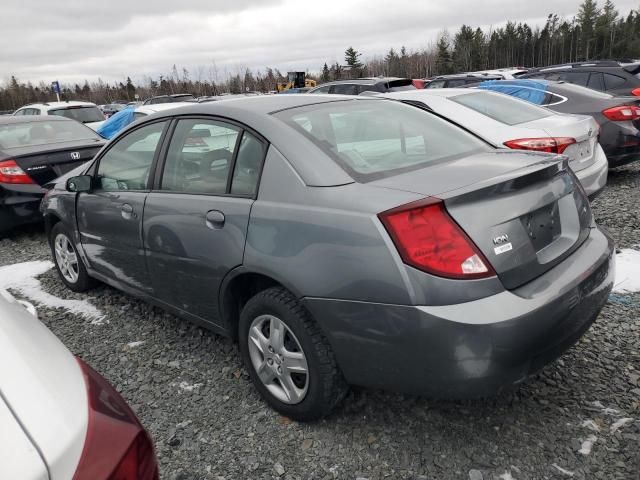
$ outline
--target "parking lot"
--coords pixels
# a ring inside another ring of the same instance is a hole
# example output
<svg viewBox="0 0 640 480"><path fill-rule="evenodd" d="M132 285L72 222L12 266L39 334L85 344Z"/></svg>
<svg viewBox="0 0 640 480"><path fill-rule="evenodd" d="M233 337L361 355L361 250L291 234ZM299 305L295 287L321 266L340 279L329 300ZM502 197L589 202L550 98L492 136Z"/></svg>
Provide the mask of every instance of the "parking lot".
<svg viewBox="0 0 640 480"><path fill-rule="evenodd" d="M154 438L163 479L307 478L428 479L521 479L564 478L587 479L640 479L640 293L614 293L587 335L560 359L517 390L489 399L463 402L441 401L363 390L353 391L335 414L322 421L308 424L295 423L271 411L252 388L235 344L104 285L86 294L74 294L66 289L49 263L50 255L43 231L21 230L0 242L0 282L18 296L31 298L37 304L41 320L73 351L109 380L124 396ZM593 204L596 219L612 233L620 249L636 249L640 233L640 167L630 166L611 171L607 189Z"/></svg>

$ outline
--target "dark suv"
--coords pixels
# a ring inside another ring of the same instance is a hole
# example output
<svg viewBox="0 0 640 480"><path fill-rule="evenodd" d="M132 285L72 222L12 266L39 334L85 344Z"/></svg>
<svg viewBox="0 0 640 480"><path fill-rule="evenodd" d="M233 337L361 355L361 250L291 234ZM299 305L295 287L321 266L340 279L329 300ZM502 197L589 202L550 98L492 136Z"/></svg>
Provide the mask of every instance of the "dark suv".
<svg viewBox="0 0 640 480"><path fill-rule="evenodd" d="M309 91L308 94L334 94L357 95L366 91L382 92L380 93L416 89L411 79L392 77L376 77L374 78L346 79L323 84Z"/></svg>
<svg viewBox="0 0 640 480"><path fill-rule="evenodd" d="M545 67L532 70L518 78L530 78L563 81L576 84L615 95L621 95L626 96L631 95L640 96L640 63L623 63L616 61L594 61L588 62L575 63Z"/></svg>
<svg viewBox="0 0 640 480"><path fill-rule="evenodd" d="M489 80L502 80L505 78L501 75L481 74L453 74L451 75L444 75L438 76L430 80L424 87L425 89L440 88L455 88L462 87L466 85L481 83L481 82Z"/></svg>

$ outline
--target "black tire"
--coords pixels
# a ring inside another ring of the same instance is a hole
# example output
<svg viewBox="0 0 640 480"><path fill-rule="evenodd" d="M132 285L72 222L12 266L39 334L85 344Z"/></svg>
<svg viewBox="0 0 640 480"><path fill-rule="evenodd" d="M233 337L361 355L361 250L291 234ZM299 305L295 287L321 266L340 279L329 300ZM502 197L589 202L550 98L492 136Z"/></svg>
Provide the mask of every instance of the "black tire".
<svg viewBox="0 0 640 480"><path fill-rule="evenodd" d="M97 281L88 275L86 268L77 250L72 236L62 222L57 222L50 231L49 242L54 263L58 272L60 278L65 285L71 290L75 292L84 292L96 286ZM59 235L63 235L69 240L69 244L76 256L77 260L77 279L74 283L63 274L56 255L54 242Z"/></svg>
<svg viewBox="0 0 640 480"><path fill-rule="evenodd" d="M348 387L338 366L330 344L308 312L289 291L280 287L273 287L258 293L247 302L240 315L239 332L240 350L245 365L256 388L270 406L283 415L297 421L311 421L328 415L344 398L348 391ZM271 393L259 377L252 363L249 350L249 330L253 321L262 315L272 315L278 317L294 334L303 351L308 367L308 385L306 394L300 403L290 404L282 402Z"/></svg>

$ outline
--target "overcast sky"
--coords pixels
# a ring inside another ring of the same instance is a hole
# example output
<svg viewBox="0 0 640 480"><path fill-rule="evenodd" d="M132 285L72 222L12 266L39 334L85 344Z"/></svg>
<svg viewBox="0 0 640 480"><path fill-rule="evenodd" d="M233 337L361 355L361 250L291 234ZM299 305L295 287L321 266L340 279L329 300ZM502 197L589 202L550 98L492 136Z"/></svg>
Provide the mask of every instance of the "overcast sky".
<svg viewBox="0 0 640 480"><path fill-rule="evenodd" d="M307 1L303 0L104 0L2 0L0 36L0 79L5 81L12 75L23 81L58 80L66 82L94 81L99 77L106 81L123 80L128 74L135 81L169 72L173 64L188 68L193 78L209 79L214 61L220 78L248 67L259 70L271 65L285 72L292 69L318 71L324 62L343 62L344 50L351 45L366 57L387 52L390 47L420 48L435 40L437 33L445 27L453 32L463 23L482 27L503 25L506 20L526 21L532 24L543 24L548 12L571 18L575 14L580 0L336 0ZM620 12L625 14L640 6L639 0L616 0Z"/></svg>

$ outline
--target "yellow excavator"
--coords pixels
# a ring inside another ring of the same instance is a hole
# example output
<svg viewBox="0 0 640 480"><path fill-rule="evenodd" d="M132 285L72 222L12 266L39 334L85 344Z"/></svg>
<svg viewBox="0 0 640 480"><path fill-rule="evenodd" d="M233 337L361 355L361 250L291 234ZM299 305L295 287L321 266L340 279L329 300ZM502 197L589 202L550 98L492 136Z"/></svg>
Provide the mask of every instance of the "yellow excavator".
<svg viewBox="0 0 640 480"><path fill-rule="evenodd" d="M312 88L316 87L316 81L312 79L306 79L306 72L287 72L287 83L277 83L277 91L281 92L292 89L303 88Z"/></svg>

